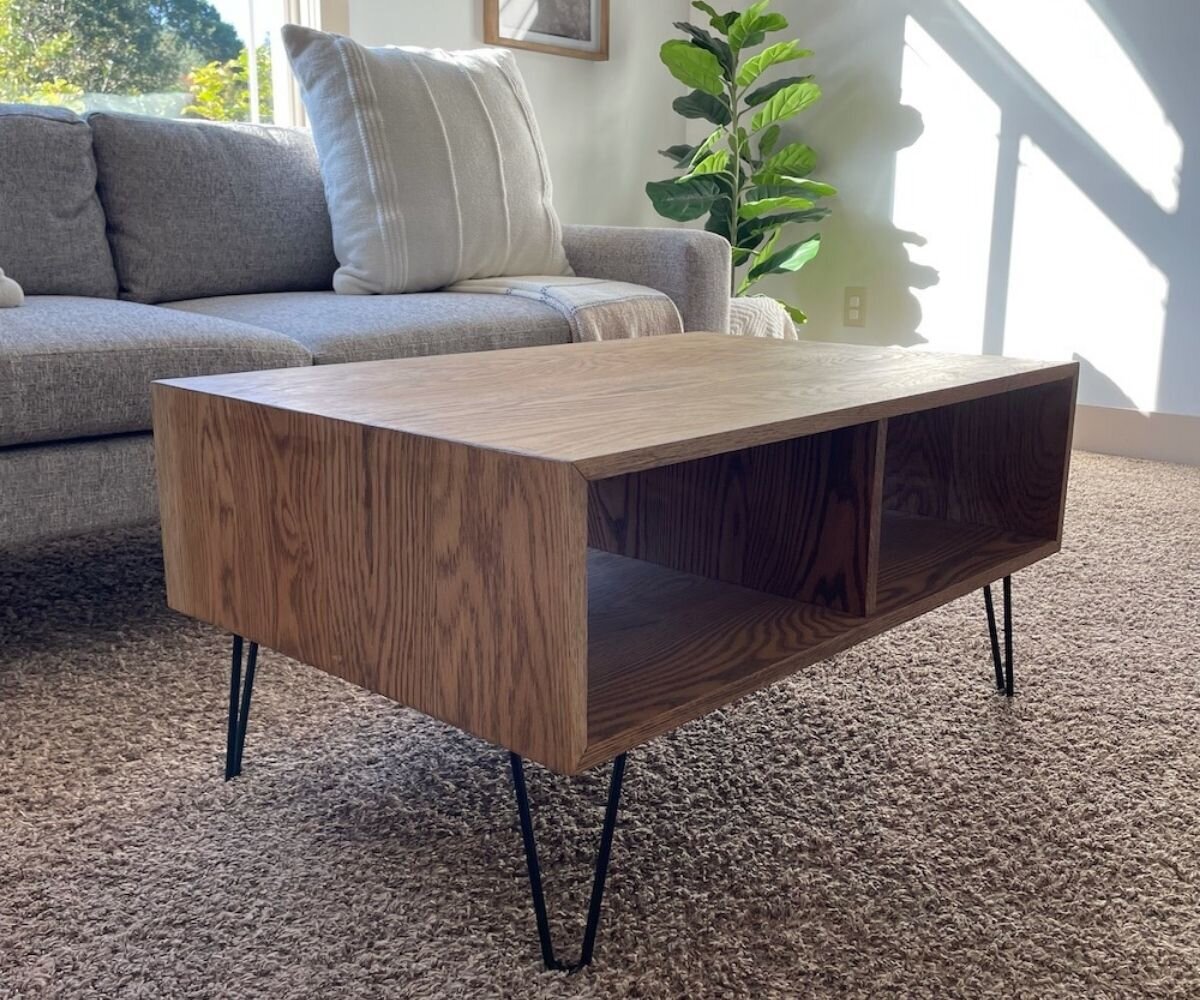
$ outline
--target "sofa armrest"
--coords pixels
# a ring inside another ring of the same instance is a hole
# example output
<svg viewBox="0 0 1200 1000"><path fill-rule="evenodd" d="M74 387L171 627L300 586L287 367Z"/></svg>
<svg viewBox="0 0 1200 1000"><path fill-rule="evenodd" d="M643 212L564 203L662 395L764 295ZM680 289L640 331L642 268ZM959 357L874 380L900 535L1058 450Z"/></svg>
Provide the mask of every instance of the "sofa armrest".
<svg viewBox="0 0 1200 1000"><path fill-rule="evenodd" d="M731 271L730 246L721 236L697 230L569 225L564 227L563 237L567 257L577 275L639 284L663 292L673 300L679 310L685 331L728 332Z"/></svg>

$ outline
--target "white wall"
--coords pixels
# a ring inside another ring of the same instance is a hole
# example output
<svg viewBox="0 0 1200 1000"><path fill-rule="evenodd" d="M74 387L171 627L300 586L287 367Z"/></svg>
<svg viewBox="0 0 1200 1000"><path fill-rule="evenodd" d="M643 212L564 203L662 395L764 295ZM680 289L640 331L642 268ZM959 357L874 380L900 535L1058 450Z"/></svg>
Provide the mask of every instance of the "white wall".
<svg viewBox="0 0 1200 1000"><path fill-rule="evenodd" d="M655 151L683 139L683 123L671 110L671 78L656 56L659 45L673 34L672 22L685 16L687 0L611 0L609 61L599 62L514 50L538 118L551 169L556 207L565 222L659 226L665 223L655 215L643 190L646 181L670 175L669 164ZM483 46L482 0L349 0L350 36L367 45L413 45L451 49Z"/></svg>
<svg viewBox="0 0 1200 1000"><path fill-rule="evenodd" d="M1194 83L1200 32L1199 0L785 0L774 0L804 43L817 51L809 63L826 97L802 116L795 132L823 155L818 174L842 190L833 216L822 225L824 252L800 275L776 281L775 290L810 312L809 337L1081 360L1081 402L1200 417L1200 106ZM657 61L657 48L674 33L670 22L693 14L686 0L612 0L612 59L604 64L518 51L544 134L560 212L567 221L663 226L642 192L646 180L671 175L656 149L704 132L686 129L669 106L682 89ZM363 43L466 47L482 44L482 0L349 0L351 33ZM851 284L868 287L868 324L863 330L842 326L843 289Z"/></svg>
<svg viewBox="0 0 1200 1000"><path fill-rule="evenodd" d="M1195 81L1200 38L1200 5L1194 0L906 0L776 0L805 44L817 51L810 63L826 95L800 122L797 133L824 155L818 174L841 188L834 216L823 224L823 254L802 273L776 287L809 310L811 337L1081 360L1081 403L1200 416L1200 103ZM868 286L868 325L862 330L842 326L843 289L850 284Z"/></svg>

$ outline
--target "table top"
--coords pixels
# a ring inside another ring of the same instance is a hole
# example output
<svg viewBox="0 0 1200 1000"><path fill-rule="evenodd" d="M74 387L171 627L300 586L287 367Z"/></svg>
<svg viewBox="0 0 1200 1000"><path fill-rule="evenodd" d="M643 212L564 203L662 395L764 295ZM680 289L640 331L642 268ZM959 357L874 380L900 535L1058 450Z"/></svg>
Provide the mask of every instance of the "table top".
<svg viewBox="0 0 1200 1000"><path fill-rule="evenodd" d="M750 339L707 333L690 334L174 379L158 384L549 461L573 463L587 479L603 478L1074 377L1078 364L935 353L898 348Z"/></svg>

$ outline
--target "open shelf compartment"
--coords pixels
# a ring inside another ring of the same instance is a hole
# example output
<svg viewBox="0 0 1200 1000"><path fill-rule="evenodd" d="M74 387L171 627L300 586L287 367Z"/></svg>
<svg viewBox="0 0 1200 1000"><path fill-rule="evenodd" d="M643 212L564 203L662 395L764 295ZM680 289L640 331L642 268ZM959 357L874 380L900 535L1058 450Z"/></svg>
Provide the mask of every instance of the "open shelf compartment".
<svg viewBox="0 0 1200 1000"><path fill-rule="evenodd" d="M581 766L589 766L957 597L1056 552L1060 545L1073 384L1064 380L589 484L587 748Z"/></svg>

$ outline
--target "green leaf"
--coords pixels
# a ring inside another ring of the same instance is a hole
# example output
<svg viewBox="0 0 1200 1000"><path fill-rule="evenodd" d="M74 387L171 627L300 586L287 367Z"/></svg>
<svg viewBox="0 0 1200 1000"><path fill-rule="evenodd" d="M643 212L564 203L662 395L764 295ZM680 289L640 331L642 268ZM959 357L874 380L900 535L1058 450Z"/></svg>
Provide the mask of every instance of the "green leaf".
<svg viewBox="0 0 1200 1000"><path fill-rule="evenodd" d="M762 243L765 233L758 233L753 239L745 241L740 241L734 245L733 249L746 255L754 250Z"/></svg>
<svg viewBox="0 0 1200 1000"><path fill-rule="evenodd" d="M765 232L789 224L801 224L819 221L831 214L828 208L816 207L808 210L761 216L757 218L739 222L736 246L752 248L758 244Z"/></svg>
<svg viewBox="0 0 1200 1000"><path fill-rule="evenodd" d="M765 245L759 253L759 260L768 257L772 253L781 235L781 229L777 229L772 232Z"/></svg>
<svg viewBox="0 0 1200 1000"><path fill-rule="evenodd" d="M789 23L784 15L774 12L765 14L760 20L757 27L759 31L764 33L782 30L787 28Z"/></svg>
<svg viewBox="0 0 1200 1000"><path fill-rule="evenodd" d="M706 231L718 234L732 242L730 230L730 217L732 209L730 198L726 195L714 201L704 227Z"/></svg>
<svg viewBox="0 0 1200 1000"><path fill-rule="evenodd" d="M813 179L786 175L778 175L768 186L783 188L795 192L804 192L809 196L816 198L834 197L837 193L837 189L833 186Z"/></svg>
<svg viewBox="0 0 1200 1000"><path fill-rule="evenodd" d="M763 12L768 5L769 0L758 0L737 17L728 30L730 47L736 52L749 45L755 44L749 40L759 31L759 25L763 17Z"/></svg>
<svg viewBox="0 0 1200 1000"><path fill-rule="evenodd" d="M700 145L696 146L696 151L691 156L691 161L695 163L703 157L708 155L713 146L719 143L722 136L726 133L722 128L715 128L704 141Z"/></svg>
<svg viewBox="0 0 1200 1000"><path fill-rule="evenodd" d="M822 90L813 82L802 82L785 87L773 96L754 116L751 122L751 131L756 132L772 124L792 118L820 98Z"/></svg>
<svg viewBox="0 0 1200 1000"><path fill-rule="evenodd" d="M743 87L751 85L764 71L775 65L812 55L811 50L800 49L798 41L792 40L773 44L744 63L738 73L737 78L738 85Z"/></svg>
<svg viewBox="0 0 1200 1000"><path fill-rule="evenodd" d="M763 198L747 201L742 204L739 211L739 217L743 219L752 219L776 211L785 211L789 212L809 209L814 207L814 203L807 199L791 196Z"/></svg>
<svg viewBox="0 0 1200 1000"><path fill-rule="evenodd" d="M713 54L719 60L725 80L732 80L736 63L736 60L729 46L725 41L713 37L708 31L686 22L674 22L674 26L690 35L693 44Z"/></svg>
<svg viewBox="0 0 1200 1000"><path fill-rule="evenodd" d="M677 39L666 41L660 48L660 58L675 78L686 85L712 95L718 95L724 92L724 85L721 65L714 54L690 42Z"/></svg>
<svg viewBox="0 0 1200 1000"><path fill-rule="evenodd" d="M792 184L768 184L756 184L746 190L745 195L747 199L756 200L779 197L800 197L810 200L813 196L806 188Z"/></svg>
<svg viewBox="0 0 1200 1000"><path fill-rule="evenodd" d="M710 209L714 201L723 193L717 180L712 177L691 177L646 183L646 191L656 211L665 218L681 222L691 221L698 218Z"/></svg>
<svg viewBox="0 0 1200 1000"><path fill-rule="evenodd" d="M808 319L805 313L799 309L781 300L776 300L785 310L794 322L802 325L807 323Z"/></svg>
<svg viewBox="0 0 1200 1000"><path fill-rule="evenodd" d="M723 150L719 150L707 156L694 166L687 176L701 176L724 173L728 170L731 159L730 153Z"/></svg>
<svg viewBox="0 0 1200 1000"><path fill-rule="evenodd" d="M780 135L782 129L777 125L772 125L763 132L759 138L759 152L760 156L765 158L770 156L772 150Z"/></svg>
<svg viewBox="0 0 1200 1000"><path fill-rule="evenodd" d="M692 6L708 15L710 19L710 25L717 30L726 33L738 17L740 12L736 11L731 11L725 14L719 14L709 3L693 1Z"/></svg>
<svg viewBox="0 0 1200 1000"><path fill-rule="evenodd" d="M718 98L698 90L695 90L689 94L676 98L672 104L673 109L685 118L706 120L715 125L728 125L732 120L732 115L726 103Z"/></svg>
<svg viewBox="0 0 1200 1000"><path fill-rule="evenodd" d="M689 165L697 149L689 144L677 144L662 150L658 150L659 154L664 156L673 161L677 167L685 167Z"/></svg>
<svg viewBox="0 0 1200 1000"><path fill-rule="evenodd" d="M771 255L780 237L780 230L775 230L761 250L749 255L760 261ZM753 268L746 274L737 289L736 294L743 295L753 282L757 280L757 275Z"/></svg>
<svg viewBox="0 0 1200 1000"><path fill-rule="evenodd" d="M755 178L756 183L769 183L771 179L783 175L800 176L808 174L816 165L816 153L806 144L797 142L787 145L766 159L760 172Z"/></svg>
<svg viewBox="0 0 1200 1000"><path fill-rule="evenodd" d="M761 256L756 264L751 268L748 277L752 280L771 274L790 272L796 272L815 257L820 249L820 235L817 234L802 242L794 244L776 252Z"/></svg>
<svg viewBox="0 0 1200 1000"><path fill-rule="evenodd" d="M783 77L762 86L745 95L744 99L748 106L754 107L767 101L780 90L793 84L807 82L813 79L812 75Z"/></svg>
<svg viewBox="0 0 1200 1000"><path fill-rule="evenodd" d="M693 156L693 160L703 156L713 148L726 133L723 129L716 129L699 145L696 148Z"/></svg>

